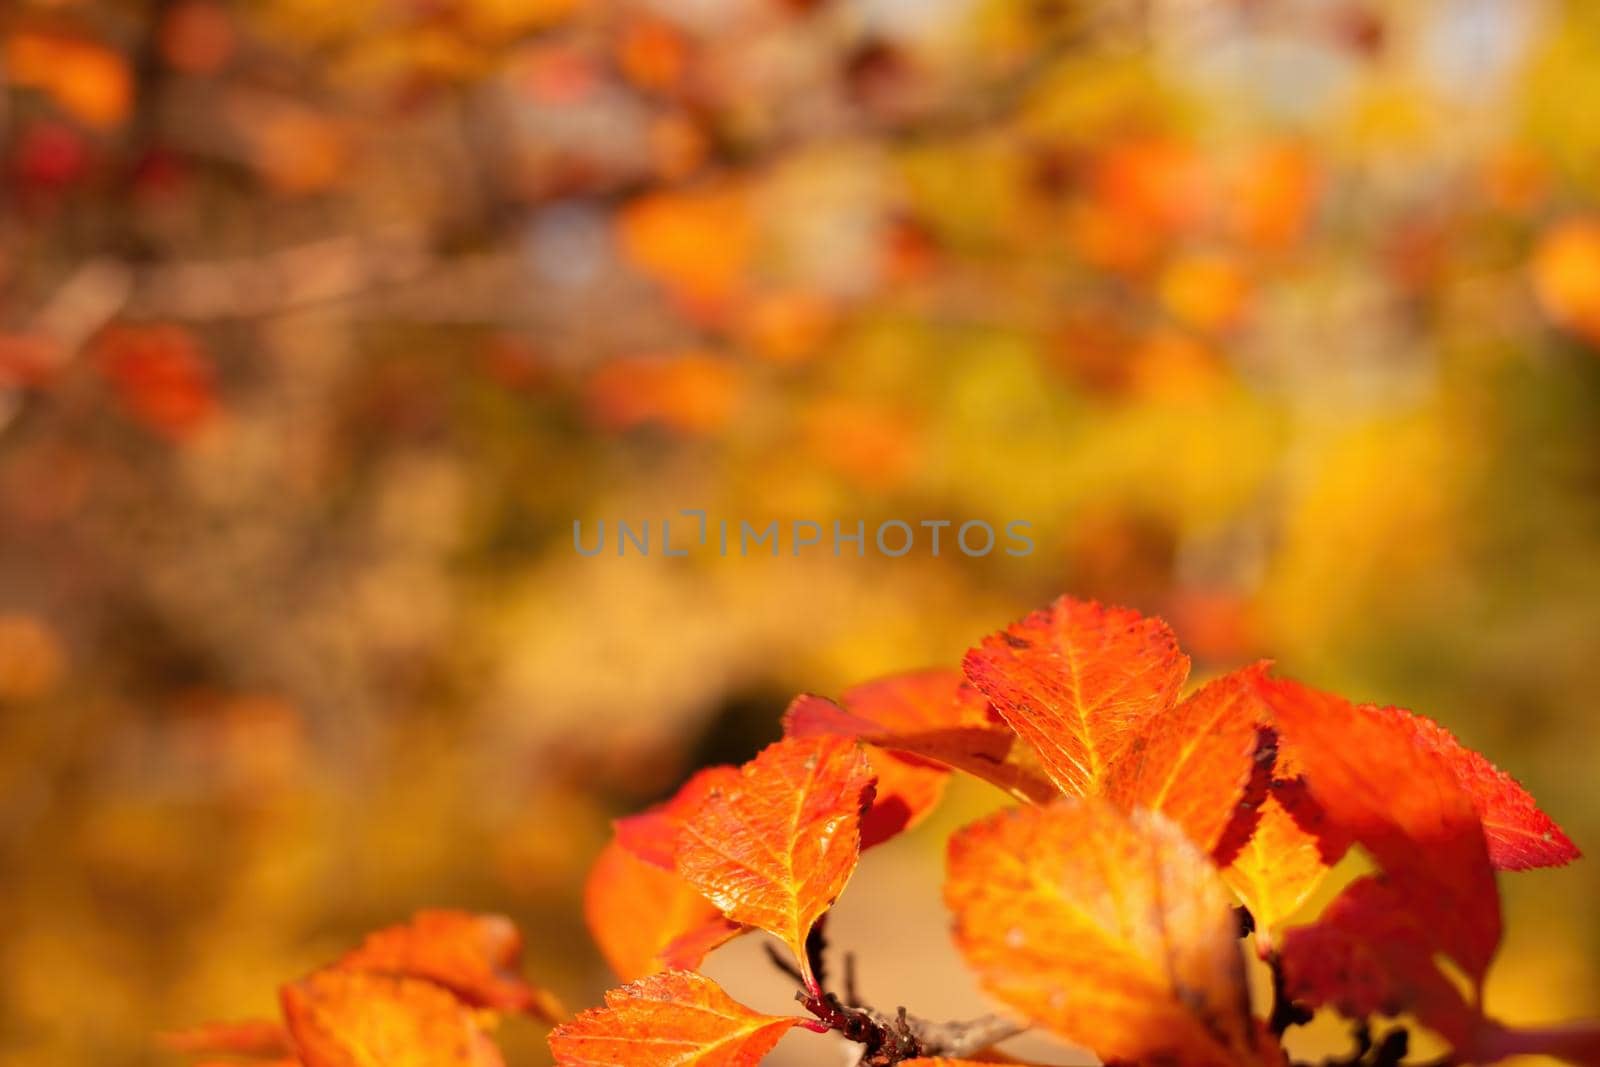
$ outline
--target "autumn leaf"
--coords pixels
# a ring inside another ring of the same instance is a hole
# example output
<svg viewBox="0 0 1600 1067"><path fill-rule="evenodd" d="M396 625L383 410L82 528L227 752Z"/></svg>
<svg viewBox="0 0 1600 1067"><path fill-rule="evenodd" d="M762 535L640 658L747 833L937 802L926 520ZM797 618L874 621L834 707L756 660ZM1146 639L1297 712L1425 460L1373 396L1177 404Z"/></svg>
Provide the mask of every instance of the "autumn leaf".
<svg viewBox="0 0 1600 1067"><path fill-rule="evenodd" d="M283 1011L296 1053L305 1067L504 1067L499 1052L477 1023L473 1010L441 986L420 979L329 969L283 988L281 996Z"/></svg>
<svg viewBox="0 0 1600 1067"><path fill-rule="evenodd" d="M1023 1016L1092 1051L1104 1061L1170 1061L1193 1065L1234 1065L1259 1061L1230 895L1208 858L1167 817L1148 811L1122 812L1105 800L1067 798L1046 807L1007 810L966 828L951 839L946 899L956 917L956 942L986 990Z"/></svg>
<svg viewBox="0 0 1600 1067"><path fill-rule="evenodd" d="M727 923L715 905L675 873L642 861L614 840L605 847L589 873L584 892L584 914L589 930L610 967L623 981L630 981L675 966L685 969L698 968L704 953L698 958L678 942L697 933L714 940L711 930L727 931ZM675 945L678 955L670 963L666 957Z"/></svg>
<svg viewBox="0 0 1600 1067"><path fill-rule="evenodd" d="M784 719L786 733L792 736L815 736L827 734L859 738L875 746L969 773L1000 788L1019 799L1037 803L1050 801L1060 792L1045 773L1036 755L990 707L987 699L969 684L958 684L950 702L921 702L914 714L908 714L903 702L897 707L873 694L846 709L819 699L801 699L792 704ZM915 676L902 676L931 696L935 691L935 681L960 676L931 670ZM880 792L888 791L880 781Z"/></svg>
<svg viewBox="0 0 1600 1067"><path fill-rule="evenodd" d="M1349 847L1348 835L1331 825L1326 814L1311 797L1303 779L1303 765L1292 745L1279 738L1276 747L1274 772L1276 776L1259 808L1253 831L1223 869L1223 877L1244 902L1254 922L1256 943L1264 957L1274 951L1275 931L1305 903Z"/></svg>
<svg viewBox="0 0 1600 1067"><path fill-rule="evenodd" d="M759 1014L735 1002L714 982L695 973L675 971L659 974L606 993L606 1007L589 1010L551 1032L549 1043L557 1067L754 1067L800 1019Z"/></svg>
<svg viewBox="0 0 1600 1067"><path fill-rule="evenodd" d="M684 824L677 854L678 873L715 903L730 920L764 929L784 941L795 953L812 985L803 945L813 925L841 893L859 859L861 815L872 802L874 781L863 753L853 740L834 736L786 739L769 746L742 768L738 783L714 786Z"/></svg>
<svg viewBox="0 0 1600 1067"><path fill-rule="evenodd" d="M1395 730L1408 734L1415 744L1442 757L1471 801L1481 821L1491 861L1497 870L1516 871L1567 864L1581 855L1577 847L1516 780L1480 754L1460 744L1449 731L1430 719L1396 707L1375 708L1375 714L1387 719Z"/></svg>
<svg viewBox="0 0 1600 1067"><path fill-rule="evenodd" d="M785 735L797 737L836 733L846 736L864 736L858 730L867 725L869 733L913 732L924 727L938 727L960 714L958 703L962 679L957 671L929 670L886 677L848 689L841 697L842 708L819 697L805 695L795 699L783 716ZM862 848L873 847L913 826L927 816L941 799L949 772L946 767L915 756L874 748L867 755L877 782L874 801L862 822Z"/></svg>
<svg viewBox="0 0 1600 1067"><path fill-rule="evenodd" d="M907 732L948 722L964 712L964 682L957 670L933 669L892 675L854 686L841 693L840 702L846 711L896 732ZM942 796L948 773L947 768L910 755L879 752L868 755L878 779L875 801L863 825L863 847L875 844L917 823L929 813ZM903 811L904 821L896 828L897 804Z"/></svg>
<svg viewBox="0 0 1600 1067"><path fill-rule="evenodd" d="M1352 882L1326 909L1315 924L1289 929L1284 936L1281 957L1286 991L1294 1002L1313 1008L1331 1006L1357 1021L1376 1015L1412 1014L1460 1050L1471 1041L1480 1017L1434 961L1433 945L1424 924L1390 886L1374 876Z"/></svg>
<svg viewBox="0 0 1600 1067"><path fill-rule="evenodd" d="M1160 812L1183 828L1195 844L1208 853L1216 847L1233 818L1256 767L1259 728L1269 713L1256 688L1268 665L1260 664L1216 679L1173 708L1151 717L1112 764L1105 783L1105 796L1126 810L1141 807Z"/></svg>
<svg viewBox="0 0 1600 1067"><path fill-rule="evenodd" d="M877 781L873 802L861 819L861 849L869 848L893 838L927 816L942 796L949 770L922 762L915 762L887 751L876 749L868 753L869 766ZM801 715L785 718L785 736L805 737L807 728L817 717L809 713L802 705L828 702L819 697L801 696L791 706L791 712L801 705ZM791 730L790 722L799 724Z"/></svg>
<svg viewBox="0 0 1600 1067"><path fill-rule="evenodd" d="M713 788L732 785L740 780L739 768L727 765L720 765L702 769L685 782L669 800L644 812L617 820L615 826L617 843L637 858L668 872L676 871L676 851L684 819L698 808Z"/></svg>
<svg viewBox="0 0 1600 1067"><path fill-rule="evenodd" d="M964 665L967 678L991 700L999 713L1038 753L1050 778L1068 795L1088 795L1099 792L1119 754L1155 716L1171 707L1188 673L1189 663L1166 624L1131 611L1063 597L1046 610L1038 611L987 639L967 654Z"/></svg>
<svg viewBox="0 0 1600 1067"><path fill-rule="evenodd" d="M519 974L523 940L512 922L504 917L446 910L423 910L406 923L370 934L361 945L334 965L340 970L426 979L444 988L470 1005L500 1011L525 1012L551 1021L565 1014L553 997L523 980Z"/></svg>
<svg viewBox="0 0 1600 1067"><path fill-rule="evenodd" d="M1273 950L1274 932L1308 900L1331 868L1318 836L1302 828L1274 791L1263 802L1253 834L1221 874L1229 886L1240 896L1254 921L1257 941L1265 955Z"/></svg>
<svg viewBox="0 0 1600 1067"><path fill-rule="evenodd" d="M1305 762L1305 786L1333 825L1367 848L1387 875L1399 899L1419 918L1426 918L1436 947L1449 955L1480 984L1501 938L1501 919L1498 893L1478 813L1443 756L1417 743L1415 728L1389 711L1358 705L1288 680L1264 679L1260 685L1282 736Z"/></svg>
<svg viewBox="0 0 1600 1067"><path fill-rule="evenodd" d="M661 953L661 960L667 969L678 970L696 969L711 952L732 940L750 931L752 927L734 922L718 914L714 919L683 934L668 944Z"/></svg>

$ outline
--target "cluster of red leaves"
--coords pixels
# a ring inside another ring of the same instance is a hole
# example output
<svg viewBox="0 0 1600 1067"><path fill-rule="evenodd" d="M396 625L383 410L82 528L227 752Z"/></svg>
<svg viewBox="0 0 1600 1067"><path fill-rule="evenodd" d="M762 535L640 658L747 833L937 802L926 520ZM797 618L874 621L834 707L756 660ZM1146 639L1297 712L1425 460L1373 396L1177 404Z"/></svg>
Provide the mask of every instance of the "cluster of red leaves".
<svg viewBox="0 0 1600 1067"><path fill-rule="evenodd" d="M1406 1012L1450 1041L1456 1062L1488 1062L1533 1048L1584 1063L1600 1063L1600 1030L1513 1031L1483 1015L1479 992L1502 933L1495 872L1568 863L1579 851L1515 781L1429 720L1398 709L1362 706L1272 675L1261 663L1216 679L1184 696L1190 663L1164 622L1067 597L982 641L962 666L883 679L848 691L838 703L803 695L784 714L785 737L744 766L704 770L663 806L623 821L588 883L588 922L625 985L550 1037L560 1065L754 1064L793 1026L861 1038L856 1012L823 989L809 937L847 883L860 851L917 823L936 803L952 768L986 779L1025 803L960 830L950 842L947 894L959 947L989 993L1024 1024L1044 1028L1113 1062L1283 1065L1282 1032L1324 1005L1361 1022ZM744 1009L694 969L715 946L750 928L772 933L795 954L803 1003L816 1018L767 1016ZM1379 870L1349 886L1314 923L1286 925L1351 846L1364 848ZM1239 939L1241 901L1279 992L1266 1019L1253 1013ZM987 1050L914 1041L869 1052L863 1063L955 1062ZM1465 992L1440 966L1447 959L1471 980Z"/></svg>
<svg viewBox="0 0 1600 1067"><path fill-rule="evenodd" d="M587 885L586 917L607 959L627 984L551 1032L549 1044L560 1067L753 1067L793 1028L838 1033L862 1046L861 1066L995 1063L994 1042L1032 1025L1090 1049L1104 1062L1243 1067L1287 1066L1283 1033L1325 1007L1355 1020L1364 1039L1348 1066L1391 1067L1405 1054L1402 1029L1376 1045L1367 1036L1375 1017L1407 1014L1451 1043L1450 1063L1486 1063L1529 1052L1600 1065L1600 1024L1519 1031L1486 1016L1480 992L1502 934L1496 871L1566 864L1579 850L1514 780L1431 721L1400 709L1360 706L1250 666L1184 694L1190 664L1162 621L1066 597L985 640L955 669L895 676L848 690L838 702L802 695L784 715L785 737L742 766L704 769L663 805L619 822ZM436 912L376 936L339 963L283 990L284 1023L207 1029L174 1039L183 1048L321 1067L360 1063L499 1064L481 1028L486 1009L554 1016L546 998L513 975L518 940L500 921ZM862 851L914 825L934 808L953 769L989 781L1022 801L953 835L945 890L958 946L986 989L1016 1022L940 1024L881 1014L826 989L819 927L850 879ZM805 1016L770 1016L743 1007L696 969L712 949L750 930L766 931L791 951ZM1312 922L1292 922L1335 862L1357 846L1377 870L1353 882ZM1273 973L1274 1002L1258 1015L1248 992L1241 925Z"/></svg>
<svg viewBox="0 0 1600 1067"><path fill-rule="evenodd" d="M278 1067L504 1067L498 1049L487 1034L497 1012L517 1012L554 1022L562 1010L552 997L517 977L523 943L509 919L451 911L424 911L405 924L371 934L360 947L334 963L280 989L282 1020L212 1025L166 1036L165 1042L176 1050L209 1058L196 1067L222 1063L212 1057Z"/></svg>

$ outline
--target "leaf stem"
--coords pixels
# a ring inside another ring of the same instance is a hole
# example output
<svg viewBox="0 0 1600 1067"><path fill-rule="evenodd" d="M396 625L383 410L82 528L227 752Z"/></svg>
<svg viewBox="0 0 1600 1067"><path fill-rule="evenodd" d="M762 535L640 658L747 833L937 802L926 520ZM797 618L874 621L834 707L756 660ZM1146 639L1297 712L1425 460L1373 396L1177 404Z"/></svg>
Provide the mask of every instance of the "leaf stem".
<svg viewBox="0 0 1600 1067"><path fill-rule="evenodd" d="M1266 958L1271 974L1273 1002L1268 1021L1269 1028L1275 1037L1281 1038L1290 1027L1309 1023L1315 1014L1312 1010L1293 1001L1288 992L1280 955L1273 953Z"/></svg>

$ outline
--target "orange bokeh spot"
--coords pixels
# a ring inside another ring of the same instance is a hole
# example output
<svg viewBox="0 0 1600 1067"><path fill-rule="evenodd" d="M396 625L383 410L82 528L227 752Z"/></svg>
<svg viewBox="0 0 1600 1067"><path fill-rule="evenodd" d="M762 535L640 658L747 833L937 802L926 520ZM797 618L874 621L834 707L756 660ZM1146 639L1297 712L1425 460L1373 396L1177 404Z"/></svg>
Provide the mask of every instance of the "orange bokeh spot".
<svg viewBox="0 0 1600 1067"><path fill-rule="evenodd" d="M736 409L742 383L734 365L708 353L688 352L676 354L621 357L602 365L587 382L585 399L591 418L606 428L624 430L653 425L688 436L703 436L723 428Z"/></svg>
<svg viewBox="0 0 1600 1067"><path fill-rule="evenodd" d="M629 81L643 89L659 92L668 92L678 87L685 77L689 63L687 44L681 34L669 25L652 18L638 18L629 22L621 32L616 51L618 65Z"/></svg>
<svg viewBox="0 0 1600 1067"><path fill-rule="evenodd" d="M664 286L690 310L712 318L719 317L743 287L754 244L754 224L746 197L739 187L721 186L681 192L663 191L640 197L624 207L618 222L623 253L635 268Z"/></svg>
<svg viewBox="0 0 1600 1067"><path fill-rule="evenodd" d="M1169 264L1160 278L1159 295L1164 308L1181 324L1208 334L1224 333L1238 326L1246 315L1252 292L1251 282L1242 266L1233 258L1216 254L1183 256Z"/></svg>
<svg viewBox="0 0 1600 1067"><path fill-rule="evenodd" d="M1531 282L1540 307L1553 322L1593 344L1600 345L1600 220L1583 217L1567 219L1552 226L1539 241L1530 264Z"/></svg>
<svg viewBox="0 0 1600 1067"><path fill-rule="evenodd" d="M740 324L741 338L752 352L770 363L792 365L807 361L818 355L836 324L837 314L830 302L814 294L800 290L765 294L750 301L744 310Z"/></svg>
<svg viewBox="0 0 1600 1067"><path fill-rule="evenodd" d="M3 64L11 83L44 92L65 112L92 128L107 129L121 124L130 113L134 91L132 75L125 57L97 42L68 35L39 32L18 32L4 41Z"/></svg>
<svg viewBox="0 0 1600 1067"><path fill-rule="evenodd" d="M1264 251L1282 251L1295 245L1303 238L1310 223L1320 191L1321 177L1313 157L1305 147L1291 142L1274 142L1259 147L1246 157L1235 175L1229 199L1229 223L1234 236L1245 245Z"/></svg>
<svg viewBox="0 0 1600 1067"><path fill-rule="evenodd" d="M807 412L804 423L805 438L812 453L842 476L866 488L883 489L903 484L915 468L922 454L921 436L915 424L903 413L866 402L842 398L824 398Z"/></svg>
<svg viewBox="0 0 1600 1067"><path fill-rule="evenodd" d="M120 405L141 424L172 441L187 441L213 420L219 411L213 367L191 332L173 325L112 326L96 340L94 355L99 369L111 386Z"/></svg>

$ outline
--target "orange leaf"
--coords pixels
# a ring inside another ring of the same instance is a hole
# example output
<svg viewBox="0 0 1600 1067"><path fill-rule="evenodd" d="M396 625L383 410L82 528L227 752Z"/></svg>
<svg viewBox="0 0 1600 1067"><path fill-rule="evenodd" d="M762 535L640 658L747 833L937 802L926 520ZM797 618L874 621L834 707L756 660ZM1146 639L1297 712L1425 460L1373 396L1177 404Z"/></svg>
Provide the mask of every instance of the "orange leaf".
<svg viewBox="0 0 1600 1067"><path fill-rule="evenodd" d="M666 952L683 938L712 928L726 930L726 922L715 906L679 876L638 859L614 840L601 853L587 879L584 896L584 915L590 931L608 963L621 979L627 982L668 968ZM682 947L672 965L690 969L698 967L701 958L684 958Z"/></svg>
<svg viewBox="0 0 1600 1067"><path fill-rule="evenodd" d="M1273 951L1274 931L1307 901L1331 868L1349 848L1348 836L1330 824L1325 812L1312 799L1303 779L1304 766L1290 743L1278 737L1274 772L1276 776L1259 808L1253 830L1222 871L1225 880L1243 900L1254 921L1257 945L1263 957Z"/></svg>
<svg viewBox="0 0 1600 1067"><path fill-rule="evenodd" d="M606 1007L587 1011L552 1031L548 1041L558 1067L754 1067L800 1019L760 1014L738 1004L711 980L688 971L662 973L606 993Z"/></svg>
<svg viewBox="0 0 1600 1067"><path fill-rule="evenodd" d="M1188 673L1189 663L1166 624L1131 611L1065 597L989 638L965 656L967 678L990 698L998 712L1039 754L1051 779L1069 796L1098 793L1118 755L1152 718L1171 707Z"/></svg>
<svg viewBox="0 0 1600 1067"><path fill-rule="evenodd" d="M1177 823L1204 852L1214 850L1232 819L1255 770L1259 728L1269 714L1255 686L1267 667L1259 664L1213 681L1170 710L1152 717L1112 764L1105 785L1105 796L1126 810L1141 807L1160 812Z"/></svg>
<svg viewBox="0 0 1600 1067"><path fill-rule="evenodd" d="M161 1035L161 1043L172 1050L184 1053L209 1055L220 1054L259 1059L282 1059L292 1054L289 1036L280 1023L264 1020L253 1020L235 1023L216 1023Z"/></svg>
<svg viewBox="0 0 1600 1067"><path fill-rule="evenodd" d="M1480 1017L1434 962L1432 945L1423 924L1387 884L1371 876L1352 883L1330 904L1316 924L1292 929L1285 934L1282 955L1286 991L1295 1002L1314 1008L1330 1005L1351 1019L1360 1020L1375 1015L1412 1014L1460 1049L1471 1041Z"/></svg>
<svg viewBox="0 0 1600 1067"><path fill-rule="evenodd" d="M929 670L886 677L851 688L842 695L843 716L838 706L819 697L805 695L796 699L784 715L785 735L799 737L833 733L857 737L856 725L869 722L876 731L910 731L947 722L958 713L957 701L962 682L957 671ZM878 750L869 752L869 762L878 780L873 804L862 821L862 848L867 848L890 839L924 819L941 800L949 769L915 757Z"/></svg>
<svg viewBox="0 0 1600 1067"><path fill-rule="evenodd" d="M1319 885L1331 866L1316 835L1302 828L1274 792L1262 803L1255 831L1222 874L1247 907L1254 921L1258 943L1264 953L1272 952L1273 932L1301 907Z"/></svg>
<svg viewBox="0 0 1600 1067"><path fill-rule="evenodd" d="M698 808L713 788L731 786L740 780L739 768L720 765L702 769L686 781L671 799L644 812L617 820L615 824L617 842L628 852L647 863L669 872L676 871L676 851L684 819Z"/></svg>
<svg viewBox="0 0 1600 1067"><path fill-rule="evenodd" d="M685 933L666 946L661 955L661 959L667 969L680 970L691 970L699 968L706 956L716 949L747 932L753 928L732 921L718 914L705 924Z"/></svg>
<svg viewBox="0 0 1600 1067"><path fill-rule="evenodd" d="M969 685L959 684L949 702L919 701L915 715L909 713L903 701L897 708L878 698L885 694L869 694L867 699L857 699L849 712L819 698L800 698L784 713L785 732L791 736L814 736L828 734L856 737L876 746L967 772L1025 801L1046 802L1060 794L1041 767L1035 753L992 711L983 695ZM925 695L933 696L939 678L960 678L947 672L931 671L901 676L909 689L925 688ZM877 685L897 685L899 680L892 678L853 689L846 698ZM894 787L880 783L879 792L888 792Z"/></svg>
<svg viewBox="0 0 1600 1067"><path fill-rule="evenodd" d="M1230 895L1207 857L1168 818L1146 810L1124 813L1102 799L1066 799L1044 807L1012 809L971 825L951 838L946 898L956 917L956 941L985 988L1008 1006L1107 1061L1178 1062L1187 1065L1236 1065L1259 1061Z"/></svg>
<svg viewBox="0 0 1600 1067"><path fill-rule="evenodd" d="M764 929L787 943L805 967L804 943L813 925L841 893L859 859L861 816L872 801L874 781L865 757L854 740L829 736L785 739L769 746L742 768L738 783L714 786L696 812L684 824L677 857L679 873L715 903L730 920Z"/></svg>
<svg viewBox="0 0 1600 1067"><path fill-rule="evenodd" d="M523 942L513 923L504 917L445 910L428 910L417 913L409 923L386 928L368 936L361 946L334 964L339 970L425 979L445 988L470 1005L500 1011L524 1012L552 1021L564 1013L553 997L524 981L518 974Z"/></svg>
<svg viewBox="0 0 1600 1067"><path fill-rule="evenodd" d="M504 1067L499 1052L477 1024L473 1011L443 987L418 979L328 969L282 989L282 1006L295 1049L304 1067L456 1067Z"/></svg>
<svg viewBox="0 0 1600 1067"><path fill-rule="evenodd" d="M1264 679L1260 685L1282 735L1305 763L1307 789L1333 825L1367 848L1388 876L1399 898L1431 930L1435 947L1450 956L1480 983L1502 935L1499 899L1484 835L1476 810L1443 756L1416 742L1416 730L1391 712L1349 702L1288 680Z"/></svg>
<svg viewBox="0 0 1600 1067"><path fill-rule="evenodd" d="M1539 808L1533 797L1513 778L1475 751L1464 747L1449 731L1430 719L1398 708L1388 707L1375 709L1377 715L1387 718L1395 729L1409 735L1415 744L1439 755L1452 770L1459 785L1465 790L1481 820L1491 861L1497 869L1514 871L1565 864L1581 856L1577 848L1555 822Z"/></svg>

